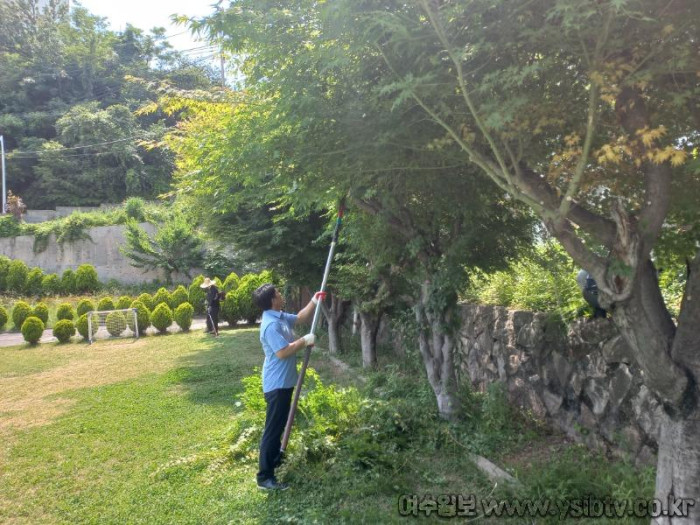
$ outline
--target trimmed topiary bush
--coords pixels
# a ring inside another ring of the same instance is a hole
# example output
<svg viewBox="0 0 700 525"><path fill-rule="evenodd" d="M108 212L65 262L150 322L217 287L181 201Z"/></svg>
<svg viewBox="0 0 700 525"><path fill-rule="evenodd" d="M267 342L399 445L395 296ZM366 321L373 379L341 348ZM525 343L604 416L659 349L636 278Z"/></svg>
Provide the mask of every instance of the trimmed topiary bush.
<svg viewBox="0 0 700 525"><path fill-rule="evenodd" d="M99 301L97 305L97 310L99 311L114 310L115 306L113 301L111 297L104 297L99 300Z"/></svg>
<svg viewBox="0 0 700 525"><path fill-rule="evenodd" d="M221 304L221 316L223 320L229 324L229 326L236 326L241 317L237 302L236 294L232 292L227 294L225 300Z"/></svg>
<svg viewBox="0 0 700 525"><path fill-rule="evenodd" d="M9 318L8 313L4 306L0 305L0 331L4 329L7 323Z"/></svg>
<svg viewBox="0 0 700 525"><path fill-rule="evenodd" d="M170 294L166 288L162 287L161 286L153 297L153 304L155 309L159 304L163 303L169 306L170 304L171 298Z"/></svg>
<svg viewBox="0 0 700 525"><path fill-rule="evenodd" d="M32 313L32 309L29 304L24 301L17 301L14 305L12 312L12 318L15 329L20 329L23 323Z"/></svg>
<svg viewBox="0 0 700 525"><path fill-rule="evenodd" d="M247 274L241 278L239 286L234 293L239 312L240 317L245 320L250 324L253 324L261 313L258 307L253 303L252 294L255 289L262 284L258 275L252 274Z"/></svg>
<svg viewBox="0 0 700 525"><path fill-rule="evenodd" d="M0 292L7 290L7 278L11 261L8 257L4 256L0 256Z"/></svg>
<svg viewBox="0 0 700 525"><path fill-rule="evenodd" d="M32 315L41 319L45 326L48 322L49 312L48 306L42 302L38 302L35 306L32 312Z"/></svg>
<svg viewBox="0 0 700 525"><path fill-rule="evenodd" d="M7 291L14 292L20 294L25 293L27 278L29 271L27 266L22 260L13 260L9 266L7 277Z"/></svg>
<svg viewBox="0 0 700 525"><path fill-rule="evenodd" d="M43 284L44 273L41 268L35 267L28 272L27 277L25 288L27 295L39 296L44 295Z"/></svg>
<svg viewBox="0 0 700 525"><path fill-rule="evenodd" d="M70 303L63 303L58 306L56 315L58 320L68 320L72 321L75 317L75 311L73 307Z"/></svg>
<svg viewBox="0 0 700 525"><path fill-rule="evenodd" d="M88 323L87 312L86 314L81 315L75 325L78 332L83 338L83 339L88 340ZM96 325L92 325L92 333L93 335L97 332L98 328Z"/></svg>
<svg viewBox="0 0 700 525"><path fill-rule="evenodd" d="M127 325L125 315L121 312L112 312L107 315L106 320L106 325L107 329L111 336L118 337L126 329Z"/></svg>
<svg viewBox="0 0 700 525"><path fill-rule="evenodd" d="M181 329L185 332L189 331L191 326L194 313L194 309L190 303L186 302L179 305L175 310L173 315L175 321Z"/></svg>
<svg viewBox="0 0 700 525"><path fill-rule="evenodd" d="M194 308L196 314L201 314L205 313L206 309L205 303L206 291L199 286L204 282L205 277L202 275L198 275L193 281L189 288L189 301Z"/></svg>
<svg viewBox="0 0 700 525"><path fill-rule="evenodd" d="M129 307L137 309L137 316L138 330L140 335L145 334L146 330L150 325L150 312L145 305L141 302L137 300L133 302ZM135 327L131 326L132 318L130 315L128 319L129 328L133 331Z"/></svg>
<svg viewBox="0 0 700 525"><path fill-rule="evenodd" d="M130 308L131 304L133 301L131 297L127 296L120 296L117 301L115 307L116 305L116 309L126 309Z"/></svg>
<svg viewBox="0 0 700 525"><path fill-rule="evenodd" d="M69 268L64 271L61 278L61 291L65 294L72 294L76 293L76 281L75 272Z"/></svg>
<svg viewBox="0 0 700 525"><path fill-rule="evenodd" d="M78 302L77 309L77 316L80 317L90 311L94 311L95 307L94 303L88 299L82 299Z"/></svg>
<svg viewBox="0 0 700 525"><path fill-rule="evenodd" d="M238 288L240 281L239 276L235 272L231 272L225 280L223 284L223 291L228 292L236 290Z"/></svg>
<svg viewBox="0 0 700 525"><path fill-rule="evenodd" d="M161 333L166 333L167 329L173 323L173 315L171 310L168 305L164 303L159 303L152 313L150 320L152 325Z"/></svg>
<svg viewBox="0 0 700 525"><path fill-rule="evenodd" d="M146 293L142 293L137 297L136 301L138 301L142 303L149 311L150 312L152 311L154 307L153 298L150 294Z"/></svg>
<svg viewBox="0 0 700 525"><path fill-rule="evenodd" d="M75 335L76 329L74 324L72 320L66 319L62 319L57 322L53 329L53 335L58 339L59 343L66 343L70 341L71 337Z"/></svg>
<svg viewBox="0 0 700 525"><path fill-rule="evenodd" d="M21 325L21 330L23 337L28 343L33 344L38 343L42 336L44 329L44 323L38 317L32 316L28 316Z"/></svg>
<svg viewBox="0 0 700 525"><path fill-rule="evenodd" d="M44 276L42 282L42 289L44 295L58 295L61 291L61 283L60 279L57 274L53 273Z"/></svg>
<svg viewBox="0 0 700 525"><path fill-rule="evenodd" d="M75 285L77 293L92 293L97 291L100 285L97 273L95 267L89 264L83 264L78 267L75 274Z"/></svg>
<svg viewBox="0 0 700 525"><path fill-rule="evenodd" d="M179 285L173 292L170 296L170 301L169 306L174 310L179 306L184 303L188 302L188 294L187 290L183 285Z"/></svg>

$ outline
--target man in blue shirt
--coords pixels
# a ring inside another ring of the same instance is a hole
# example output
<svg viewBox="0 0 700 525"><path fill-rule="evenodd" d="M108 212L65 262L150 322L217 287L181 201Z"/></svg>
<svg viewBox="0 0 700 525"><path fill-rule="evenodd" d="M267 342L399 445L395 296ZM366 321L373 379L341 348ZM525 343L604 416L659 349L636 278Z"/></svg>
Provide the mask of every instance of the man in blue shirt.
<svg viewBox="0 0 700 525"><path fill-rule="evenodd" d="M280 483L275 479L274 470L281 464L281 437L285 427L291 403L293 389L297 380L296 360L295 354L308 346L313 346L315 339L314 334L310 333L301 338L295 340L293 329L297 322L306 324L311 321L318 300L323 294L319 291L306 306L295 315L282 312L285 301L280 292L271 284L265 284L253 291L253 299L256 305L263 310L260 332L260 338L265 356L262 372L263 391L267 407L265 427L260 446L259 471L257 475L258 487L265 490L283 490L288 488L286 484Z"/></svg>

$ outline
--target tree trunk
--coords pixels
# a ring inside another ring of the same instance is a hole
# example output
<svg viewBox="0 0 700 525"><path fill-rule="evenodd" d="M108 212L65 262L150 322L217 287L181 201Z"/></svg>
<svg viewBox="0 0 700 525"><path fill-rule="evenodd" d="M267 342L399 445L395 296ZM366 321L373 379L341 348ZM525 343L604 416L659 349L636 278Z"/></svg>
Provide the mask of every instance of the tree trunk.
<svg viewBox="0 0 700 525"><path fill-rule="evenodd" d="M689 518L678 516L661 517L654 519L651 523L668 525L675 524L700 524L700 412L697 408L683 418L674 418L665 413L661 426L657 464L655 498L661 501L664 508L671 510L674 506L667 507L668 503L682 498L695 500L695 505L689 508Z"/></svg>
<svg viewBox="0 0 700 525"><path fill-rule="evenodd" d="M634 352L635 357L645 376L645 383L663 402L664 412L658 443L659 447L657 465L655 498L666 506L675 499L688 498L696 501L695 507L689 507L690 518L663 516L655 519L652 523L700 523L700 413L697 384L700 373L700 341L697 332L700 321L700 302L696 299L700 293L700 255L691 267L677 329L673 324L664 304L653 267L648 260L639 267L634 291L629 300L616 304L613 314L614 322Z"/></svg>
<svg viewBox="0 0 700 525"><path fill-rule="evenodd" d="M453 419L458 416L461 408L456 393L456 377L454 360L457 341L455 337L449 333L447 328L456 312L452 309L439 313L433 311L428 307L430 282L426 281L421 288L420 299L416 309L416 317L419 327L419 348L426 370L429 382L435 394L440 415L446 419Z"/></svg>
<svg viewBox="0 0 700 525"><path fill-rule="evenodd" d="M352 334L353 337L357 335L360 330L361 323L359 311L356 305L353 308Z"/></svg>
<svg viewBox="0 0 700 525"><path fill-rule="evenodd" d="M332 354L336 354L342 352L342 341L340 335L340 327L345 319L348 303L332 293L331 298L331 308L328 309L324 306L322 311L327 322L329 343L329 350Z"/></svg>
<svg viewBox="0 0 700 525"><path fill-rule="evenodd" d="M377 363L376 344L377 333L382 315L380 312L379 314L364 312L359 312L360 322L361 320L360 331L363 367L364 368L371 368L375 367Z"/></svg>

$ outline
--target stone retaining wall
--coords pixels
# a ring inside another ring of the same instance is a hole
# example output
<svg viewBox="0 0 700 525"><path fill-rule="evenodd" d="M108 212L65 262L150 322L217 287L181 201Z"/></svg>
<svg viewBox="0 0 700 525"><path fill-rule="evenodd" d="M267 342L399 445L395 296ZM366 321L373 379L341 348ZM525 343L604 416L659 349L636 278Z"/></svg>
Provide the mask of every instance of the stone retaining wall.
<svg viewBox="0 0 700 525"><path fill-rule="evenodd" d="M572 438L593 448L601 448L646 463L653 462L657 446L661 406L642 382L642 374L632 358L630 351L610 319L579 319L567 328L544 314L524 311L513 311L500 307L462 305L462 317L460 363L459 369L462 380L469 380L474 388L483 391L491 382L503 383L511 402L556 425Z"/></svg>

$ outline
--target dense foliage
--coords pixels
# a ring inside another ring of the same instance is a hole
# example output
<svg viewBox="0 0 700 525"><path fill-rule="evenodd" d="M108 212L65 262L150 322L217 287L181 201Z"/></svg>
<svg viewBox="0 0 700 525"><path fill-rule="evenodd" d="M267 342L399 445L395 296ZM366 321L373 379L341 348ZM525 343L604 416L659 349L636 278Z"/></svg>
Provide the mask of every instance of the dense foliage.
<svg viewBox="0 0 700 525"><path fill-rule="evenodd" d="M0 91L0 132L4 135L8 152L8 169L13 172L12 189L23 197L29 208L45 208L57 205L91 205L120 202L129 196L154 197L168 190L173 166L172 154L159 145L164 133L176 123L177 117L161 115L137 116L133 111L157 97L157 83L166 82L173 87L196 89L212 87L212 74L208 67L170 48L163 28L155 28L148 33L129 25L121 32L109 31L104 19L94 16L81 6L73 6L69 14L66 2L39 2L35 0L10 0L0 3Z"/></svg>

